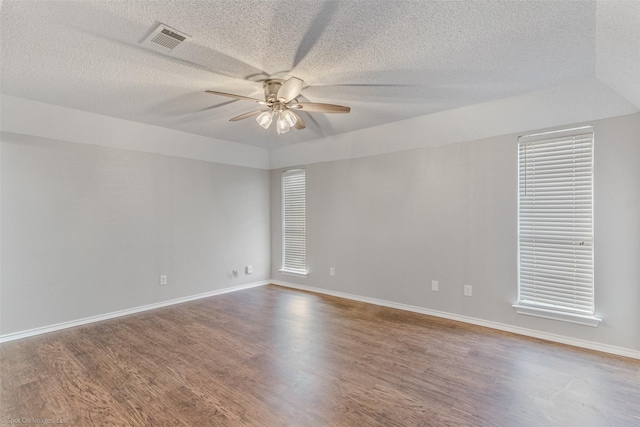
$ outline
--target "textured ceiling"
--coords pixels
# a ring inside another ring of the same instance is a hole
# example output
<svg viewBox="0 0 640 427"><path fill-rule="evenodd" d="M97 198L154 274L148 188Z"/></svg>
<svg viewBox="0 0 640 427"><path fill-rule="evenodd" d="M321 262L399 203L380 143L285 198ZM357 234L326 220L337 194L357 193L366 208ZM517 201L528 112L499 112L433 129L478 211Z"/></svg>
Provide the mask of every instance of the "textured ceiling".
<svg viewBox="0 0 640 427"><path fill-rule="evenodd" d="M5 94L216 138L270 148L347 132L555 86L581 78L596 76L596 70L607 77L607 84L620 92L637 84L637 75L616 71L619 64L597 61L596 52L608 53L633 71L640 61L632 56L640 46L637 33L615 37L616 16L640 17L638 2L618 2L616 13L602 13L605 24L597 25L599 3L552 1L461 2L399 1L153 1L4 1L1 6L1 92ZM261 98L261 78L291 76L303 79L307 87L301 92L305 101L335 103L352 107L351 114L302 114L309 128L278 136L273 127L265 131L252 120L228 122L231 117L256 109L254 104L204 93L208 89ZM140 42L159 21L193 37L169 56L142 47Z"/></svg>

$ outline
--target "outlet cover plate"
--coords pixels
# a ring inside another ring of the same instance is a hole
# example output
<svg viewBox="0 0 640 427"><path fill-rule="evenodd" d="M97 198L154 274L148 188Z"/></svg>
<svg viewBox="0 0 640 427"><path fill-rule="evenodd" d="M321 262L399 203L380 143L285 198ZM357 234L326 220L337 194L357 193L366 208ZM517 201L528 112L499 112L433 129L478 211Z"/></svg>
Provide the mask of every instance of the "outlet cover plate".
<svg viewBox="0 0 640 427"><path fill-rule="evenodd" d="M472 296L472 286L470 285L464 285L464 295L469 297Z"/></svg>

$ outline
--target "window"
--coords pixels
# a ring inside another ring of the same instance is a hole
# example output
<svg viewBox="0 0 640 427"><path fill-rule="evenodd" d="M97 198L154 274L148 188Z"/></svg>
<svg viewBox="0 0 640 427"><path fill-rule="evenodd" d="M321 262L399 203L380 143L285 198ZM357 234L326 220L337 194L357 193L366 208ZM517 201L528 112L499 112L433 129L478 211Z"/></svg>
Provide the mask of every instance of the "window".
<svg viewBox="0 0 640 427"><path fill-rule="evenodd" d="M285 171L282 176L282 209L283 231L283 244L282 267L280 271L286 273L302 275L307 275L306 258L306 178L304 169L293 170Z"/></svg>
<svg viewBox="0 0 640 427"><path fill-rule="evenodd" d="M519 301L514 307L518 313L561 320L593 326L597 326L601 319L595 319L593 241L593 132L591 127L522 137L518 141L519 186L518 197Z"/></svg>

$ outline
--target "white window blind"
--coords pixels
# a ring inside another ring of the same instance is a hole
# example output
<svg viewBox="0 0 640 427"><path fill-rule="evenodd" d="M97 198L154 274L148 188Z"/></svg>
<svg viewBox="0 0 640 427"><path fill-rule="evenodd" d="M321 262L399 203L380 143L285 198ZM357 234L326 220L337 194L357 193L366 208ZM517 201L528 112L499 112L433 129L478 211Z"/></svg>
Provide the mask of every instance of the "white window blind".
<svg viewBox="0 0 640 427"><path fill-rule="evenodd" d="M306 259L306 178L304 169L293 170L285 171L282 176L283 224L283 256L282 271L292 273L303 274L307 274Z"/></svg>
<svg viewBox="0 0 640 427"><path fill-rule="evenodd" d="M559 136L536 138L525 137L519 140L519 201L518 205L519 249L519 305L584 316L594 316L593 209L593 131L582 129L578 133L574 132Z"/></svg>

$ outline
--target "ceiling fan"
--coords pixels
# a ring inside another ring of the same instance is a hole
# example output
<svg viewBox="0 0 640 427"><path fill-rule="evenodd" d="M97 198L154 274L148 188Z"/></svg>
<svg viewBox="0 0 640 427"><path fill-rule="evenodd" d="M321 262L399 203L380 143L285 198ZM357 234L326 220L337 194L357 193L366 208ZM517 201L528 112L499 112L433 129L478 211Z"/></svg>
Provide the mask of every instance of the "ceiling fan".
<svg viewBox="0 0 640 427"><path fill-rule="evenodd" d="M277 134L286 133L293 127L300 130L306 127L305 123L296 110L311 113L350 113L350 107L331 104L298 102L297 98L301 92L304 82L300 79L293 77L287 80L279 79L268 79L263 82L263 87L265 96L264 100L244 96L209 90L205 91L208 93L243 100L254 101L266 108L253 111L231 118L230 121L239 121L257 115L256 121L267 130L275 116Z"/></svg>

